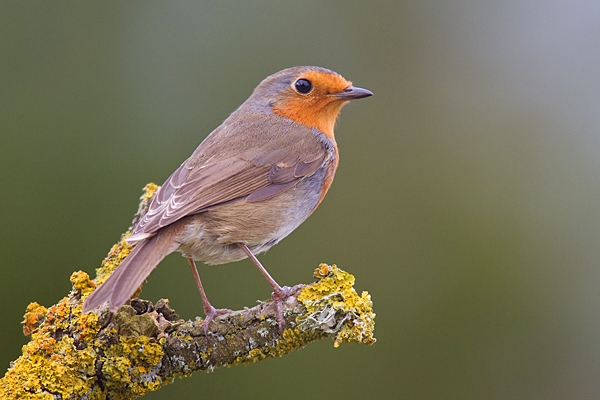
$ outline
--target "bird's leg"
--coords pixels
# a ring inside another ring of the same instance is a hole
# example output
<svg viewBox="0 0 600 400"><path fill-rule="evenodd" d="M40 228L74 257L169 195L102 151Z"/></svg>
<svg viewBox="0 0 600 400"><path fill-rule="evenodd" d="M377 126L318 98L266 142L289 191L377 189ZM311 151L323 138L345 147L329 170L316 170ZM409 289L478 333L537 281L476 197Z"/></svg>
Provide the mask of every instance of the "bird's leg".
<svg viewBox="0 0 600 400"><path fill-rule="evenodd" d="M277 306L279 330L281 334L283 331L284 320L283 311L283 300L287 297L296 292L296 291L301 285L293 286L295 287L280 286L262 265L256 257L245 244L238 243L238 245L250 259L273 288L272 296Z"/></svg>
<svg viewBox="0 0 600 400"><path fill-rule="evenodd" d="M209 301L207 297L202 284L200 278L197 268L193 259L187 258L189 264L197 286L201 296L205 318L202 323L202 327L206 336L208 332L208 327L210 323L215 316L222 315L232 311L228 309L216 309Z"/></svg>

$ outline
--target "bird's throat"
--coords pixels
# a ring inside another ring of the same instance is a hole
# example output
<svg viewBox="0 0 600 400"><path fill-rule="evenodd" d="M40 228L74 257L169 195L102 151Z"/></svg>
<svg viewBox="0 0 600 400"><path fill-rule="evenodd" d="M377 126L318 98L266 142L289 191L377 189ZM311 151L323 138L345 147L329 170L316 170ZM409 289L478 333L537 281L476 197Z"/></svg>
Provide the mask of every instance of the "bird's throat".
<svg viewBox="0 0 600 400"><path fill-rule="evenodd" d="M320 106L322 107L315 106L308 108L301 102L295 102L292 98L281 107L272 108L274 113L290 119L302 124L310 128L315 128L335 142L334 133L334 129L337 118L342 107L347 102L343 101L330 101Z"/></svg>

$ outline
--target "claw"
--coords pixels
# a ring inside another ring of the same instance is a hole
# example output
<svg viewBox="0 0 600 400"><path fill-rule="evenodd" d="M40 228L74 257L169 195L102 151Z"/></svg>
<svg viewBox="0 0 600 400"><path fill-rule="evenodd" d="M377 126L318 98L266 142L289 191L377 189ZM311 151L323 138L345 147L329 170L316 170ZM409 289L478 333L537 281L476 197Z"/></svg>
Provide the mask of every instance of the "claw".
<svg viewBox="0 0 600 400"><path fill-rule="evenodd" d="M274 301L277 307L277 317L279 328L279 333L283 335L283 329L285 322L283 311L283 303L286 298L294 294L302 285L296 285L292 287L285 286L276 288L272 294L273 301Z"/></svg>
<svg viewBox="0 0 600 400"><path fill-rule="evenodd" d="M215 308L211 306L211 308L207 310L205 307L205 318L201 325L202 328L204 332L205 336L208 336L208 328L213 319L218 316L226 314L232 312L232 310L224 308L219 309L215 309Z"/></svg>
<svg viewBox="0 0 600 400"><path fill-rule="evenodd" d="M200 293L203 305L203 309L205 314L205 318L201 325L203 329L205 336L209 335L208 334L208 328L210 323L214 318L214 317L232 312L232 310L224 308L220 309L216 309L209 301L206 295L197 270L194 260L190 258L188 258L189 265L194 276L198 289Z"/></svg>

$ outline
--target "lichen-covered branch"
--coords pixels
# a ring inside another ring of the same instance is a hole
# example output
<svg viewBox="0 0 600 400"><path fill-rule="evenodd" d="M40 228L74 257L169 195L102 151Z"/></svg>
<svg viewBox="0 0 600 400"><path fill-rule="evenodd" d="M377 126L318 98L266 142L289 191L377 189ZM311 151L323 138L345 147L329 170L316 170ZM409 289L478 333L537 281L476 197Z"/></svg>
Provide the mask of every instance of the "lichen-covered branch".
<svg viewBox="0 0 600 400"><path fill-rule="evenodd" d="M13 362L5 376L0 379L0 399L129 399L141 396L173 381L175 377L188 375L195 371L211 371L220 367L254 362L286 354L313 341L333 336L335 348L345 341L373 344L374 315L369 294L364 291L360 296L354 289L354 276L335 267L322 264L313 272L317 282L299 287L284 303L285 329L281 335L278 327L276 305L270 300L252 308L233 312L214 318L206 335L201 326L202 320L183 321L164 299L155 303L135 298L113 315L105 308L96 313L81 314L82 302L127 255L131 248L124 240L127 232L103 262L94 282L82 270L71 274L72 291L56 305L47 308L33 302L28 306L23 323L24 334L31 335L31 340L23 349L23 355ZM137 218L142 213L157 186L148 184Z"/></svg>

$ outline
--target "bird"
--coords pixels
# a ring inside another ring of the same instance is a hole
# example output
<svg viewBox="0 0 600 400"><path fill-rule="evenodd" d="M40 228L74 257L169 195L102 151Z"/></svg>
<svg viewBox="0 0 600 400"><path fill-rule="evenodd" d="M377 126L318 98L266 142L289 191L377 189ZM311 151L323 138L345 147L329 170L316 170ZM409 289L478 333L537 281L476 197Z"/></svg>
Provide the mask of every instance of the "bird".
<svg viewBox="0 0 600 400"><path fill-rule="evenodd" d="M195 261L201 261L209 265L218 265L250 258L274 290L271 295L277 305L279 330L283 329L282 301L293 292L293 288L279 285L258 260L256 255L265 252L287 236L309 217L321 202L331 186L339 161L339 153L334 134L334 127L341 108L351 100L373 96L371 91L357 87L334 71L317 66L299 66L285 69L267 77L256 87L248 99L206 137L187 160L169 176L150 201L147 211L133 226L131 235L126 239L134 248L109 277L84 300L82 313L89 312L108 302L110 311L115 312L130 299L158 264L170 253L179 252L187 259L202 301L205 318L202 325L206 334L212 319L231 310L215 308L207 298Z"/></svg>

